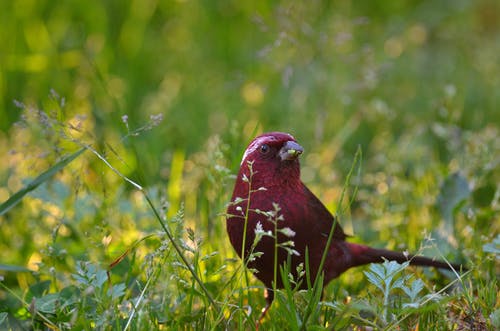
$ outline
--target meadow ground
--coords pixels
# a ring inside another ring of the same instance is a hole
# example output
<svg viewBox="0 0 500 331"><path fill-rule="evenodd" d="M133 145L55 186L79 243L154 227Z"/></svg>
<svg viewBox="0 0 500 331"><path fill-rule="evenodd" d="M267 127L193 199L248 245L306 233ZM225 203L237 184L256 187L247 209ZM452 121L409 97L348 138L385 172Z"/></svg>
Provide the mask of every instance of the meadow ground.
<svg viewBox="0 0 500 331"><path fill-rule="evenodd" d="M0 3L2 51L0 55L0 224L0 329L205 330L253 330L264 302L262 285L243 266L226 237L224 215L244 149L256 133L279 130L292 133L306 150L301 159L303 180L337 216L353 242L417 253L467 265L471 271L461 275L389 263L350 270L321 290L296 291L292 280L288 289L279 292L261 330L494 330L500 328L499 266L500 248L500 109L500 5L495 1L337 1L282 1L278 2L210 1L126 1L116 2L86 1L5 1Z"/></svg>

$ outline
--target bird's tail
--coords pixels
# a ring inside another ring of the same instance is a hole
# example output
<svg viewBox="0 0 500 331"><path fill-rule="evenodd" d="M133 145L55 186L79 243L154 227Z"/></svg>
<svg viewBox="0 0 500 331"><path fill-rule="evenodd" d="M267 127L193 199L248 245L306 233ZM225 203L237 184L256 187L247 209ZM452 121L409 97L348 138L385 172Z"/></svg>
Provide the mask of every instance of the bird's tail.
<svg viewBox="0 0 500 331"><path fill-rule="evenodd" d="M373 263L380 263L384 262L384 258L390 261L395 261L399 263L408 262L412 265L421 266L426 266L444 269L460 271L466 271L467 269L463 266L459 264L454 264L430 258L408 254L382 249L378 249L363 245L351 243L347 243L348 249L350 251L352 260L352 266L358 266Z"/></svg>

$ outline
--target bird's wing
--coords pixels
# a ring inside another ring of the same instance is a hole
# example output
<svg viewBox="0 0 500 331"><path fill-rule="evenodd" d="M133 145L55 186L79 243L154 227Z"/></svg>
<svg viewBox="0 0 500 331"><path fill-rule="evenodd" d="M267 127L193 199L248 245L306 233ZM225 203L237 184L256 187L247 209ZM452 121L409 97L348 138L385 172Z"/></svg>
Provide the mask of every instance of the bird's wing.
<svg viewBox="0 0 500 331"><path fill-rule="evenodd" d="M333 216L319 199L304 185L304 192L307 198L308 203L309 215L313 215L315 219L313 224L315 232L327 237L331 230L332 225L335 226L333 237L335 239L341 240L345 240L347 236L338 222L338 219Z"/></svg>

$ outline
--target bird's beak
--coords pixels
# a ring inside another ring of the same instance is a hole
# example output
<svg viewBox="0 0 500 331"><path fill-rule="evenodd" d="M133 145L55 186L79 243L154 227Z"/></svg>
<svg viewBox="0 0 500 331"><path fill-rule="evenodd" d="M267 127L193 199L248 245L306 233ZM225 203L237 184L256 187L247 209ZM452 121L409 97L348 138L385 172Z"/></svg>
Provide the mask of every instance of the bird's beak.
<svg viewBox="0 0 500 331"><path fill-rule="evenodd" d="M287 141L280 150L278 154L282 161L289 160L295 160L299 155L303 153L303 147L301 146L297 143L293 141Z"/></svg>

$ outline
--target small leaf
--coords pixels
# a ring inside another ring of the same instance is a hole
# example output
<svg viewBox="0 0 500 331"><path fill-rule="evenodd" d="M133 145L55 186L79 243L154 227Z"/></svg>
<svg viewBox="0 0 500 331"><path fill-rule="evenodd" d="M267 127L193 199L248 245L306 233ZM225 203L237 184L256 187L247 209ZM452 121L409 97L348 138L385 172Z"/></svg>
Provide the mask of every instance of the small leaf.
<svg viewBox="0 0 500 331"><path fill-rule="evenodd" d="M392 288L398 288L402 289L406 287L405 285L404 287L404 278L397 278L394 282L392 286Z"/></svg>
<svg viewBox="0 0 500 331"><path fill-rule="evenodd" d="M47 313L54 314L56 311L56 306L59 300L59 294L57 293L51 293L53 294L48 294L40 298L36 299L35 300L35 304L36 310L41 312L43 313Z"/></svg>
<svg viewBox="0 0 500 331"><path fill-rule="evenodd" d="M381 280L385 278L385 270L383 265L379 264L374 264L370 265L370 270L376 274L379 278Z"/></svg>
<svg viewBox="0 0 500 331"><path fill-rule="evenodd" d="M416 302L417 297L418 295L424 287L424 283L421 279L417 279L412 282L410 287L404 287L402 288L403 290L410 299L412 302Z"/></svg>
<svg viewBox="0 0 500 331"><path fill-rule="evenodd" d="M121 297L125 294L126 286L124 283L120 283L118 284L113 286L109 291L109 293L113 299L117 299Z"/></svg>
<svg viewBox="0 0 500 331"><path fill-rule="evenodd" d="M0 326L6 321L8 314L9 313L4 312L0 312Z"/></svg>
<svg viewBox="0 0 500 331"><path fill-rule="evenodd" d="M491 242L483 245L483 251L488 253L492 253L497 255L497 259L500 258L500 235L496 235L498 236Z"/></svg>
<svg viewBox="0 0 500 331"><path fill-rule="evenodd" d="M96 274L95 275L95 280L93 283L94 286L96 286L96 288L101 288L103 284L107 281L108 278L107 273L105 270L96 268L97 270Z"/></svg>
<svg viewBox="0 0 500 331"><path fill-rule="evenodd" d="M457 206L470 196L471 192L469 185L465 177L458 173L454 173L445 179L441 186L439 195L436 202L437 207L441 215L446 222L447 226L447 229L453 228L453 214Z"/></svg>
<svg viewBox="0 0 500 331"><path fill-rule="evenodd" d="M383 280L375 273L367 271L364 272L370 282L377 287L382 291L384 291L384 288L381 281ZM371 265L370 268L371 270Z"/></svg>
<svg viewBox="0 0 500 331"><path fill-rule="evenodd" d="M402 306L404 308L415 308L415 309L419 307L420 306L420 302L412 302L410 303L403 303Z"/></svg>
<svg viewBox="0 0 500 331"><path fill-rule="evenodd" d="M13 265L0 264L0 270L4 271L13 272L31 272L31 270L23 266Z"/></svg>
<svg viewBox="0 0 500 331"><path fill-rule="evenodd" d="M494 328L499 329L500 329L500 308L492 312L489 316L492 324Z"/></svg>

